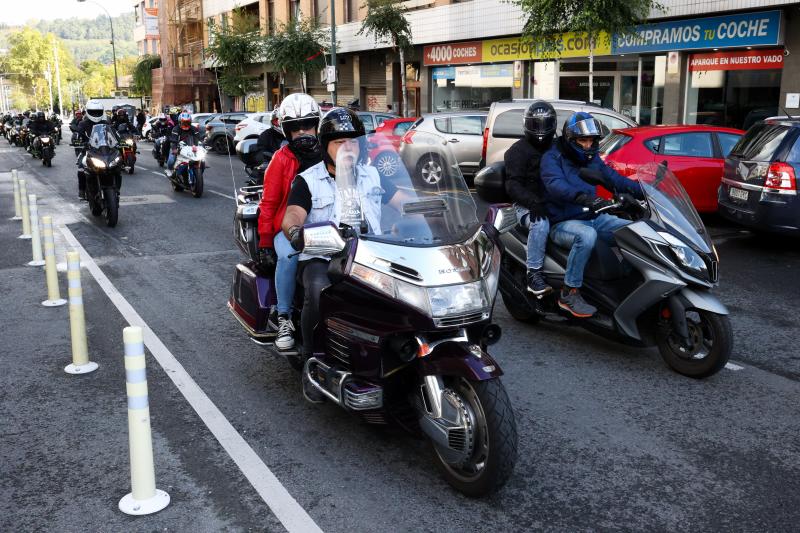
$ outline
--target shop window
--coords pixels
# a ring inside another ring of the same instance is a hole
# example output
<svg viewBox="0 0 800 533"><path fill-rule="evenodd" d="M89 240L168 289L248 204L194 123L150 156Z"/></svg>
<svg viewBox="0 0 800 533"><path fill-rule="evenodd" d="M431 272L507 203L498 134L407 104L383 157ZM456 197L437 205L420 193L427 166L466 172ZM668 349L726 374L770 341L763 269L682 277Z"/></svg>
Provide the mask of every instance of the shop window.
<svg viewBox="0 0 800 533"><path fill-rule="evenodd" d="M656 137L658 138L649 139L644 142L644 146L652 152L658 154L661 142L661 137Z"/></svg>
<svg viewBox="0 0 800 533"><path fill-rule="evenodd" d="M686 134L665 135L663 139L664 146L661 154L665 155L712 158L714 152L710 133L684 133Z"/></svg>
<svg viewBox="0 0 800 533"><path fill-rule="evenodd" d="M663 108L664 90L666 70L666 55L651 57L642 57L642 66L641 89L639 108L639 117L637 121L640 125L655 125L663 123Z"/></svg>
<svg viewBox="0 0 800 533"><path fill-rule="evenodd" d="M482 127L480 117L462 116L455 116L450 119L450 133L455 134L478 135L482 135Z"/></svg>
<svg viewBox="0 0 800 533"><path fill-rule="evenodd" d="M741 135L725 133L717 133L717 136L719 143L722 155L722 157L726 157L731 151L741 137Z"/></svg>
<svg viewBox="0 0 800 533"><path fill-rule="evenodd" d="M432 88L433 104L433 111L440 111L488 109L493 102L511 98L513 81L513 63L498 63L489 65L472 65L445 67L435 67L432 72L434 84Z"/></svg>

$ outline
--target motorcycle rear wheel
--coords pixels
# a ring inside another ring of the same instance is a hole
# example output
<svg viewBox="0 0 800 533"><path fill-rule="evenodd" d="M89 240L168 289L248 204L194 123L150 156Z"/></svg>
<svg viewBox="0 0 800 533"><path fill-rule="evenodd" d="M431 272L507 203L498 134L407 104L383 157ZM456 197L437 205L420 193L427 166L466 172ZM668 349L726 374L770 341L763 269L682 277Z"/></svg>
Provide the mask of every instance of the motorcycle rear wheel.
<svg viewBox="0 0 800 533"><path fill-rule="evenodd" d="M680 374L697 379L708 377L718 372L728 363L733 346L733 335L729 317L709 312L687 309L687 315L686 319L689 327L689 333L694 349L691 353L682 347L678 337L670 325L658 329L657 343L660 354L668 366Z"/></svg>
<svg viewBox="0 0 800 533"><path fill-rule="evenodd" d="M447 388L456 394L472 412L475 422L474 450L470 458L461 465L448 464L433 445L434 457L440 470L448 483L457 490L468 496L479 497L494 493L504 485L513 471L517 455L517 431L513 410L502 382L497 378L486 381L472 382L458 378L447 384Z"/></svg>

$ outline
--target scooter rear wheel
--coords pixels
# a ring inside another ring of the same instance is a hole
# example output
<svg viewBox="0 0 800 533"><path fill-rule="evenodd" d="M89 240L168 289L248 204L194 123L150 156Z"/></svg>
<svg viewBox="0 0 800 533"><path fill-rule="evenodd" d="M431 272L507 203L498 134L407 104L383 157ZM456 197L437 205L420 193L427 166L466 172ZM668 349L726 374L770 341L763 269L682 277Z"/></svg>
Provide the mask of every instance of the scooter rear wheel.
<svg viewBox="0 0 800 533"><path fill-rule="evenodd" d="M669 325L659 329L657 343L660 354L669 367L680 374L697 379L708 377L716 373L726 365L732 352L733 342L732 328L728 317L705 311L699 311L688 309L686 318L692 347L688 349L682 345L681 340Z"/></svg>

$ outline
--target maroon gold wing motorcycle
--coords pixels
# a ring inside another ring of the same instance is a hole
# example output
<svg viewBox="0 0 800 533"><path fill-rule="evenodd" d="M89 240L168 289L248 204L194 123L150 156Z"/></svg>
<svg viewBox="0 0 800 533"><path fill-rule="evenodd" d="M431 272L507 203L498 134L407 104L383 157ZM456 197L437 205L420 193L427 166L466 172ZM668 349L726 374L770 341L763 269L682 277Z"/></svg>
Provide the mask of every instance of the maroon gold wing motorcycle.
<svg viewBox="0 0 800 533"><path fill-rule="evenodd" d="M475 204L445 138L418 132L413 152L401 153L402 171L383 177L367 158L368 140L356 139L362 155L347 179L339 164L336 179L337 195L331 210L339 224L325 222L304 226L304 255L329 259L328 275L330 283L320 294L320 318L314 330L313 356L303 362L294 352L286 356L328 400L371 424L395 423L430 441L433 457L449 484L469 496L484 496L500 489L513 472L517 451L517 433L513 409L500 378L502 371L488 350L500 338L500 328L492 322L502 249L496 227L478 221ZM273 279L256 265L258 201L261 187L241 188L234 224L237 244L251 259L236 265L228 307L253 340L269 347L276 334L268 328L268 317L276 301ZM433 189L417 173L433 160L443 168L443 177Z"/></svg>

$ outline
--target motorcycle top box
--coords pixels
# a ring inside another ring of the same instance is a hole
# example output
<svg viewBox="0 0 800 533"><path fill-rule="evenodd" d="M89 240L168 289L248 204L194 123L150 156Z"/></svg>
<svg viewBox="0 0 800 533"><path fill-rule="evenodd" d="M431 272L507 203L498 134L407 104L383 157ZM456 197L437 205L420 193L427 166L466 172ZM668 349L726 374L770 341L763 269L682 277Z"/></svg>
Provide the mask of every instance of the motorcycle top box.
<svg viewBox="0 0 800 533"><path fill-rule="evenodd" d="M369 159L366 136L347 140L338 150L335 179L319 164L312 179L324 180L335 192L314 197L315 222L304 225L300 266L325 261L327 272L326 283L319 293L318 319L311 335L313 347L303 346L302 322L295 325L297 351L284 354L306 383L330 402L373 424L395 423L429 440L434 461L449 484L466 495L479 496L498 491L510 476L516 460L517 436L513 412L501 379L501 367L488 350L500 338L500 328L491 321L499 278L501 247L497 228L478 220L475 204L446 138L421 132L413 139L428 149L415 151L399 172L383 177ZM239 194L234 237L250 258L236 266L228 306L247 332L257 343L268 343L270 335L266 320L275 298L273 272L261 268L252 253L258 214L257 190L248 189ZM433 159L443 167L443 178L433 187L425 183L419 172Z"/></svg>

